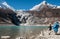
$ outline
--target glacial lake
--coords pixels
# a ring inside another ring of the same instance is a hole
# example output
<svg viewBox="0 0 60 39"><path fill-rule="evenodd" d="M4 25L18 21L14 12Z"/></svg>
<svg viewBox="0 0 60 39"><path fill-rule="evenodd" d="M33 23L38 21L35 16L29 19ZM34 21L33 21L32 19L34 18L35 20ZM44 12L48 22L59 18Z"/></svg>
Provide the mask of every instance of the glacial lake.
<svg viewBox="0 0 60 39"><path fill-rule="evenodd" d="M0 36L9 36L13 37L26 35L27 34L32 34L30 33L34 34L38 33L43 30L49 28L46 26L0 26Z"/></svg>

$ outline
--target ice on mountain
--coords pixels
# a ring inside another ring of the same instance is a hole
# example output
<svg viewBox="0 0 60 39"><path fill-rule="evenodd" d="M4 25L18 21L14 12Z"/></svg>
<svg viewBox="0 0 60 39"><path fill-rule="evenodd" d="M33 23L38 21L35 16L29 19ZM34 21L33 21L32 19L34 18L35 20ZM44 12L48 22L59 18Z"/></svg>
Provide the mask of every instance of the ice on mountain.
<svg viewBox="0 0 60 39"><path fill-rule="evenodd" d="M39 4L30 9L30 10L34 10L37 11L38 9L38 11L42 10L45 6L48 6L48 8L60 8L60 6L54 5L51 4L45 1L44 1Z"/></svg>
<svg viewBox="0 0 60 39"><path fill-rule="evenodd" d="M15 11L15 9L9 5L4 1L1 0L0 3L0 8L6 9L10 9L14 11Z"/></svg>
<svg viewBox="0 0 60 39"><path fill-rule="evenodd" d="M60 6L57 6L57 8L60 8Z"/></svg>

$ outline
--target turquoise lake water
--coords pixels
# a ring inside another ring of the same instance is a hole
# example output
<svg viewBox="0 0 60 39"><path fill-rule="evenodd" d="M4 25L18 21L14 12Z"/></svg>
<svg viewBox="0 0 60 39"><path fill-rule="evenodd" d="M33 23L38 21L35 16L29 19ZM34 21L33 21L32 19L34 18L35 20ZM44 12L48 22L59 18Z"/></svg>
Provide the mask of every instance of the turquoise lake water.
<svg viewBox="0 0 60 39"><path fill-rule="evenodd" d="M29 35L32 31L32 35L33 34L39 33L42 29L43 30L47 28L47 26L0 26L0 36L13 36L24 35L28 33Z"/></svg>

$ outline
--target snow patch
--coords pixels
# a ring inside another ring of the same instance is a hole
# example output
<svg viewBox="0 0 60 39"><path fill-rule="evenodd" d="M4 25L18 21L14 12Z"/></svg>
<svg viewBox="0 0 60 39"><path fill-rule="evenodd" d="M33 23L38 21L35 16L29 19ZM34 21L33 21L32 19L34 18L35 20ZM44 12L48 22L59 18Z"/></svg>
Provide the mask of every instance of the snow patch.
<svg viewBox="0 0 60 39"><path fill-rule="evenodd" d="M60 8L60 6L50 4L45 1L41 2L41 3L37 5L36 4L33 8L29 9L35 11L33 10L37 11L40 11L41 10L46 6L48 6L48 8Z"/></svg>
<svg viewBox="0 0 60 39"><path fill-rule="evenodd" d="M9 5L4 1L5 2L0 2L0 8L6 9L10 9L14 11L15 11L15 9Z"/></svg>

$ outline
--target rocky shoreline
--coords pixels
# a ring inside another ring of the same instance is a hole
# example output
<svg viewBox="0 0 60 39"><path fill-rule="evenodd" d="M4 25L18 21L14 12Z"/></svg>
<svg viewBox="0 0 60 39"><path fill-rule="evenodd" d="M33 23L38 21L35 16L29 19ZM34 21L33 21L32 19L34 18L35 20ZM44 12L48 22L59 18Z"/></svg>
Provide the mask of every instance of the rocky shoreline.
<svg viewBox="0 0 60 39"><path fill-rule="evenodd" d="M42 38L40 39L60 39L60 27L57 35L55 35L53 30L52 30L50 35L49 36L49 31L48 30L44 31L40 34L38 35L36 39L38 38L38 39Z"/></svg>

